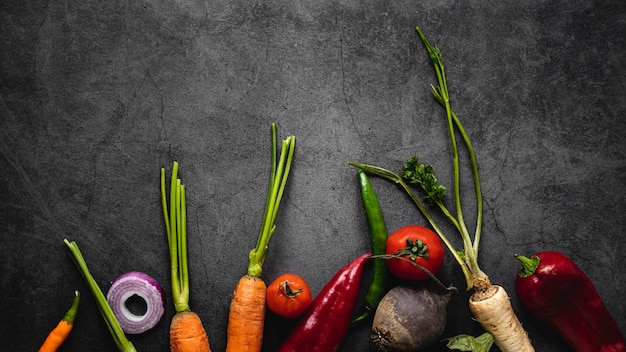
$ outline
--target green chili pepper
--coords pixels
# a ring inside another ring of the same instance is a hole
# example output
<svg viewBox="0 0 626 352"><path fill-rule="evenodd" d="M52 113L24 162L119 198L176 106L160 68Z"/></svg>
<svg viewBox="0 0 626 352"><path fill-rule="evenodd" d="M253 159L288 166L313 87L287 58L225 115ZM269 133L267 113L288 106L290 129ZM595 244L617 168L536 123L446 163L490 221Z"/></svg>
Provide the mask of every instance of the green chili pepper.
<svg viewBox="0 0 626 352"><path fill-rule="evenodd" d="M365 209L369 225L371 247L373 255L384 255L386 246L387 236L387 231L382 212L377 196L365 172L359 170L358 175L362 199ZM378 304L386 292L387 269L384 258L376 258L373 262L373 269L372 280L365 297L365 311L359 316L353 320L353 324L365 319L377 308Z"/></svg>

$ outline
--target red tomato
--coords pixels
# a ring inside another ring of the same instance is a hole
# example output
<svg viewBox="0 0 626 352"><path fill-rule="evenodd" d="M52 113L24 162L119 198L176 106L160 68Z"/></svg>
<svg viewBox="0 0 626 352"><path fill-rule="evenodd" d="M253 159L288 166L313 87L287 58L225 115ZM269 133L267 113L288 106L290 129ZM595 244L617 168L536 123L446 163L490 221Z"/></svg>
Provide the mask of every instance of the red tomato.
<svg viewBox="0 0 626 352"><path fill-rule="evenodd" d="M400 228L389 236L386 242L386 254L391 255L399 255L404 258L408 259L430 271L433 275L437 274L442 267L445 251L441 241L439 237L436 233L425 227L416 225L411 225ZM409 280L423 280L430 277L423 270L402 259L393 258L386 261L387 265L391 273L399 278Z"/></svg>
<svg viewBox="0 0 626 352"><path fill-rule="evenodd" d="M288 273L280 276L267 286L267 304L269 309L273 312L281 316L288 318L295 318L304 313L311 303L311 292L309 286L303 278L297 275Z"/></svg>

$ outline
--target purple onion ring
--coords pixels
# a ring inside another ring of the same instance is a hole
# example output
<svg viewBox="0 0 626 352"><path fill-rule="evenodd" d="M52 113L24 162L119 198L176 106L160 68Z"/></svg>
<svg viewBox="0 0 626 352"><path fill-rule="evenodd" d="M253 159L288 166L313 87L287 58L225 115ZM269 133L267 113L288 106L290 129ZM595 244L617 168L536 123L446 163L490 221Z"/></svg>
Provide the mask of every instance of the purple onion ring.
<svg viewBox="0 0 626 352"><path fill-rule="evenodd" d="M107 293L107 300L125 333L132 334L140 334L149 330L156 326L163 316L165 309L165 302L164 291L157 281L145 273L137 272L129 272L120 276L113 281ZM127 300L136 295L145 301L146 305L146 312L142 315L137 315L131 312L126 305Z"/></svg>

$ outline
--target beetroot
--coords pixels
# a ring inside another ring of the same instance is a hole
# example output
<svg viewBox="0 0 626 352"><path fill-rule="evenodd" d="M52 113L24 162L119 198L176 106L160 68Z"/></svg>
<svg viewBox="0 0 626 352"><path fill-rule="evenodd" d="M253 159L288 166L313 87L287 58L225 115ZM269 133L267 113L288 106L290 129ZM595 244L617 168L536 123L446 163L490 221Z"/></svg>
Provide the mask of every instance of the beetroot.
<svg viewBox="0 0 626 352"><path fill-rule="evenodd" d="M442 334L446 325L447 305L451 297L451 293L440 294L421 286L412 287L406 286L396 286L387 293L378 305L373 321L372 331L370 337L370 350L376 352L401 351L414 351L425 348L437 341Z"/></svg>

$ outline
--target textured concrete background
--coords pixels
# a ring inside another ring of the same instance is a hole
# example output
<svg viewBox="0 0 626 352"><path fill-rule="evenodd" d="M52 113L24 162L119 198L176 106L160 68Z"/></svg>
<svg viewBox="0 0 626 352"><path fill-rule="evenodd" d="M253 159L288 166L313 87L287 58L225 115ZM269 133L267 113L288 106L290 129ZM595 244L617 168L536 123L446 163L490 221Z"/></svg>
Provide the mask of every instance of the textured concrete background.
<svg viewBox="0 0 626 352"><path fill-rule="evenodd" d="M168 326L173 310L169 289L168 258L158 190L159 169L179 160L182 178L189 191L191 306L203 319L214 351L224 351L228 305L236 280L246 272L248 251L254 246L261 220L269 168L269 123L277 121L280 138L294 133L298 140L294 165L264 270L267 283L283 271L304 275L316 294L340 267L370 247L354 170L347 161L367 162L397 170L412 153L434 165L441 181L450 185L449 147L442 112L430 95L429 85L435 82L432 68L413 28L418 24L444 53L453 105L475 143L482 176L486 213L480 259L484 271L510 291L514 306L539 351L567 351L560 339L527 313L512 292L518 266L513 254L557 249L571 256L593 281L622 330L626 332L624 235L626 206L625 39L626 4L622 1L199 1L6 1L0 3L0 218L0 296L4 312L0 318L1 344L6 351L34 351L68 306L74 289L82 289L83 298L75 330L61 350L113 351L115 347L92 298L63 245L63 237L77 241L103 290L119 274L134 270L146 272L162 282L168 294L166 317L153 332L129 337L140 351L167 351ZM390 231L407 224L424 222L400 189L382 180L374 179ZM446 336L481 332L467 310L465 292L452 301ZM268 315L264 351L275 351L290 323ZM353 328L342 351L365 351L368 325ZM449 256L441 280L462 287L462 276Z"/></svg>

